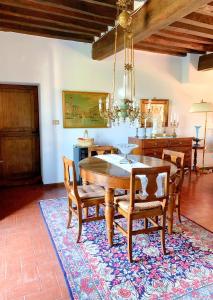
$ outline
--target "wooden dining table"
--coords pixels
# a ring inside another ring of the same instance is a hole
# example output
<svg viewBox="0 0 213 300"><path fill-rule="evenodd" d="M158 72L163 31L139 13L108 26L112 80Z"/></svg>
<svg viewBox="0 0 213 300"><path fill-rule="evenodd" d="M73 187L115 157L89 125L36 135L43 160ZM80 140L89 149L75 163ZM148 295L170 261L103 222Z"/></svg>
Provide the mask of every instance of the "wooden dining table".
<svg viewBox="0 0 213 300"><path fill-rule="evenodd" d="M89 157L80 161L79 166L80 170L80 174L82 178L83 182L87 182L105 187L105 215L107 231L108 242L111 247L113 244L113 234L114 206L114 193L115 189L130 190L130 173L121 167L115 165L97 157ZM151 167L170 166L170 177L173 181L177 172L177 168L174 164L164 160L152 157L137 155L129 155L128 158L135 161L140 162L147 165ZM168 222L168 233L172 234L173 220L174 200L172 196L168 205L168 214L167 218ZM136 181L136 189L139 190L141 189L141 182L139 178Z"/></svg>

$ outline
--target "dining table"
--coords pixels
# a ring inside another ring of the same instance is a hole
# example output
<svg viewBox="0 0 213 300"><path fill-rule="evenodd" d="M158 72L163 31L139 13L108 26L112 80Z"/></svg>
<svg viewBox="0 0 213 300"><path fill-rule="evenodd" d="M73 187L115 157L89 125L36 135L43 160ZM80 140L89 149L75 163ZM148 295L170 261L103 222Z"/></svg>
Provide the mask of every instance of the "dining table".
<svg viewBox="0 0 213 300"><path fill-rule="evenodd" d="M113 244L113 238L114 230L113 232L114 210L114 191L117 189L121 189L127 191L130 189L130 172L126 170L122 165L115 164L97 156L93 156L84 159L79 162L80 174L82 178L83 183L89 183L99 185L105 188L105 215L107 231L107 236L109 245L112 246ZM150 167L155 167L170 166L170 180L174 182L177 171L176 165L170 162L160 159L152 157L139 155L128 155L129 159L135 162L138 162ZM167 222L168 220L168 233L172 235L173 221L174 197L170 197L168 205ZM139 178L136 181L136 190L141 190L141 182Z"/></svg>

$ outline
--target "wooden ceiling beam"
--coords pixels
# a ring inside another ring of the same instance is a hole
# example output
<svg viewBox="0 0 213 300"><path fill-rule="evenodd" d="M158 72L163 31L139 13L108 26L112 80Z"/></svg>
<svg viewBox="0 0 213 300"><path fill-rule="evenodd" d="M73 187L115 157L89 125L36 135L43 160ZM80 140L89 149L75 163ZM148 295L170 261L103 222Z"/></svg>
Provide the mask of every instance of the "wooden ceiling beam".
<svg viewBox="0 0 213 300"><path fill-rule="evenodd" d="M98 5L105 6L113 8L116 8L116 0L103 0L105 1L101 0L80 0L83 2L92 3Z"/></svg>
<svg viewBox="0 0 213 300"><path fill-rule="evenodd" d="M53 14L46 12L35 11L31 9L27 9L0 4L0 12L10 16L13 16L22 17L30 21L33 20L46 21L50 21L55 23L55 24L67 26L68 25L81 29L86 29L90 30L95 33L105 32L107 30L107 26L105 25L90 22L71 18L64 16L64 17Z"/></svg>
<svg viewBox="0 0 213 300"><path fill-rule="evenodd" d="M188 42L178 39L174 38L162 37L156 34L144 40L146 41L145 42L162 45L166 46L177 47L194 50L202 52L206 52L205 46L201 44L198 43Z"/></svg>
<svg viewBox="0 0 213 300"><path fill-rule="evenodd" d="M64 26L58 25L53 22L46 21L30 20L30 22L27 20L21 17L11 16L5 15L0 13L0 23L3 22L9 26L11 25L9 24L14 24L27 26L29 25L34 28L38 28L51 30L55 30L59 32L70 33L77 33L82 34L86 36L94 37L94 32L91 32L91 31L84 28L83 30L72 26L73 25L67 26L69 25Z"/></svg>
<svg viewBox="0 0 213 300"><path fill-rule="evenodd" d="M212 70L213 68L213 53L209 53L211 54L207 54L199 57L198 67L198 71L203 71Z"/></svg>
<svg viewBox="0 0 213 300"><path fill-rule="evenodd" d="M176 32L185 33L191 34L203 37L208 38L213 40L213 30L205 28L192 25L188 24L181 23L181 19L179 22L175 22L166 28Z"/></svg>
<svg viewBox="0 0 213 300"><path fill-rule="evenodd" d="M213 16L206 15L194 12L188 15L180 20L181 23L189 24L206 28L213 30Z"/></svg>
<svg viewBox="0 0 213 300"><path fill-rule="evenodd" d="M68 33L60 32L55 30L41 29L36 28L36 30L32 25L32 28L29 24L28 26L15 24L8 24L5 22L0 21L0 29L1 31L14 32L25 34L40 36L44 37L60 39L67 40L71 40L81 42L92 43L94 39L90 37L86 36L82 34L72 33Z"/></svg>
<svg viewBox="0 0 213 300"><path fill-rule="evenodd" d="M65 9L69 11L79 12L85 15L92 16L103 16L108 19L113 21L116 15L116 8L109 7L107 6L103 6L101 7L96 4L92 3L85 2L77 0L44 0L31 0L29 1L39 5L47 4L52 7L61 8Z"/></svg>
<svg viewBox="0 0 213 300"><path fill-rule="evenodd" d="M149 0L138 10L133 14L132 23L132 28L134 36L135 44L171 24L183 17L198 9L202 5L212 2L208 0L180 0L176 1L166 0L162 1L156 0ZM92 55L93 59L100 60L105 58L113 54L114 46L114 42L115 28L103 36L97 41L93 45ZM123 32L119 27L118 34L118 40L117 47L118 51L123 49Z"/></svg>
<svg viewBox="0 0 213 300"><path fill-rule="evenodd" d="M182 44L182 47L175 46L175 45L163 44L158 43L151 41L150 43L146 38L146 41L141 42L136 45L140 46L144 46L153 47L159 49L181 53L186 53L188 52L200 54L204 54L206 52L204 51L203 51L191 49L185 48Z"/></svg>
<svg viewBox="0 0 213 300"><path fill-rule="evenodd" d="M34 11L43 12L47 12L53 14L57 16L66 17L71 19L75 19L90 22L92 23L105 25L109 26L113 26L114 24L114 20L109 20L107 17L106 19L102 13L98 16L87 15L82 12L71 11L63 8L55 7L49 5L45 2L39 4L34 2L35 1L27 0L15 0L17 1L11 0L0 0L1 5L2 4L9 5L17 8L30 9Z"/></svg>
<svg viewBox="0 0 213 300"><path fill-rule="evenodd" d="M192 42L199 43L207 45L212 45L212 39L210 39L194 35L190 34L176 32L173 30L169 30L169 28L165 29L164 29L158 32L157 35L164 37L173 38L177 38L183 40L181 41Z"/></svg>
<svg viewBox="0 0 213 300"><path fill-rule="evenodd" d="M205 15L213 16L213 6L212 2L207 5L205 5L201 7L197 10L197 12Z"/></svg>
<svg viewBox="0 0 213 300"><path fill-rule="evenodd" d="M176 56L180 56L182 57L186 56L186 53L172 51L170 50L165 50L161 49L151 46L143 46L135 45L134 48L136 50L151 52L157 53L160 54L164 54Z"/></svg>

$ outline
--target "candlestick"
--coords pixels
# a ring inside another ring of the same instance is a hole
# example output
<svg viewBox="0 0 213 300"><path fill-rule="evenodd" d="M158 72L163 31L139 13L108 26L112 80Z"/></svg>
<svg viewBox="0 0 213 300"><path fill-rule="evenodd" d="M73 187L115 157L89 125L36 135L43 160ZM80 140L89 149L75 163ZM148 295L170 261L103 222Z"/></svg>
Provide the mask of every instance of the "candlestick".
<svg viewBox="0 0 213 300"><path fill-rule="evenodd" d="M138 138L139 137L138 132L138 128L136 128L136 136L134 137Z"/></svg>
<svg viewBox="0 0 213 300"><path fill-rule="evenodd" d="M103 110L102 109L102 99L100 97L99 102L99 111Z"/></svg>
<svg viewBox="0 0 213 300"><path fill-rule="evenodd" d="M174 115L174 119L170 124L170 125L173 129L173 131L172 136L175 137L177 136L176 131L176 127L177 129L179 125L179 121L178 123L177 118L176 120Z"/></svg>
<svg viewBox="0 0 213 300"><path fill-rule="evenodd" d="M109 107L109 99L107 97L106 102L106 108L108 111Z"/></svg>

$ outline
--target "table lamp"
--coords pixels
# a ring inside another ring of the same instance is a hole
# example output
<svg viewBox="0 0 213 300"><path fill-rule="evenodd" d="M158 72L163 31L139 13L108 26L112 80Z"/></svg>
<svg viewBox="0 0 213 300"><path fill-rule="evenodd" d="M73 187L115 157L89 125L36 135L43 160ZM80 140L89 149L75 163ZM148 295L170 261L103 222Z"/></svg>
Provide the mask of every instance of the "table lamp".
<svg viewBox="0 0 213 300"><path fill-rule="evenodd" d="M206 138L207 120L207 113L209 112L213 112L213 103L208 102L204 102L203 100L199 103L193 103L190 109L190 112L193 113L205 113L205 119L204 136L204 144L202 162L202 167L204 171L204 160L205 156L206 142Z"/></svg>

